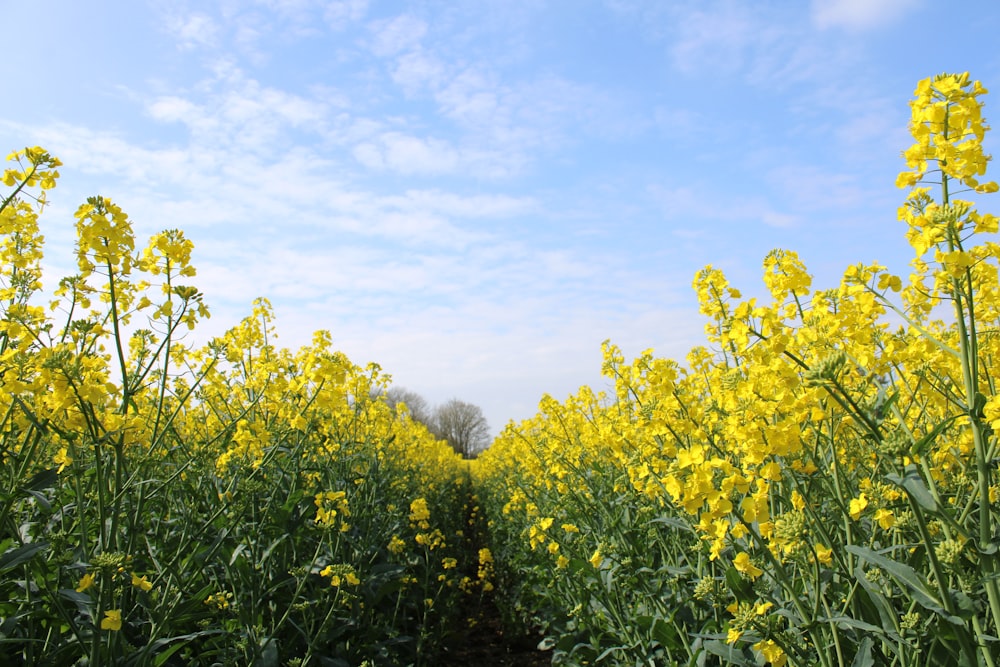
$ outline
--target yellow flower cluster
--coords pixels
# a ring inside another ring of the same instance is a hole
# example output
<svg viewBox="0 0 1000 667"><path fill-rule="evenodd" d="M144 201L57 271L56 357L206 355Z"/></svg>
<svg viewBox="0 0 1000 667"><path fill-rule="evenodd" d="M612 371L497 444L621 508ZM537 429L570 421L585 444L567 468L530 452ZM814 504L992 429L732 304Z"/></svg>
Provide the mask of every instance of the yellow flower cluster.
<svg viewBox="0 0 1000 667"><path fill-rule="evenodd" d="M318 525L329 527L335 527L341 532L347 532L350 528L350 524L345 521L351 514L346 492L342 491L317 493L314 501L317 508L315 520Z"/></svg>
<svg viewBox="0 0 1000 667"><path fill-rule="evenodd" d="M273 308L264 298L254 302L249 316L203 346L192 345L186 333L210 315L198 288L192 285L194 245L179 229L167 229L138 244L129 215L109 197L92 196L76 212L76 273L53 284L46 308L35 303L43 295L41 213L61 162L37 146L12 154L0 180L10 192L0 196L0 453L4 471L2 522L26 528L0 547L8 566L0 574L5 617L22 619L24 628L50 628L43 637L19 635L0 650L0 661L20 654L24 660L110 664L164 659L151 653L166 637L186 635L213 622L223 623L226 633L208 632L201 648L240 664L254 662L265 643L295 645L293 621L318 634L305 650L361 658L358 648L403 634L428 642L458 596L436 582L459 568L465 513L469 469L452 448L404 413L397 413L381 398L391 381L375 363L360 367L335 350L329 332L316 332L310 344L293 351L277 347ZM320 612L313 573L319 573L335 587L365 587L371 570L386 567L378 558L392 559L392 567L378 574L379 604L346 594ZM210 621L185 602L194 591L211 610L260 610L254 625L232 633L239 613ZM347 650L332 628L349 620L358 631ZM65 614L67 588L83 613ZM120 631L128 624L128 642L94 630ZM192 647L177 648L176 660L193 661ZM236 642L264 631L269 639Z"/></svg>
<svg viewBox="0 0 1000 667"><path fill-rule="evenodd" d="M330 585L333 587L339 587L343 585L358 586L361 582L356 573L355 569L348 564L327 565L320 573L321 577L330 577Z"/></svg>
<svg viewBox="0 0 1000 667"><path fill-rule="evenodd" d="M971 81L968 72L961 74L944 74L922 80L917 87L911 102L912 116L909 130L917 142L903 153L910 171L901 173L897 181L898 187L911 187L923 179L929 168L929 162L933 162L941 173L957 180L980 193L997 192L996 182L980 183L975 177L985 175L988 158L983 152L982 143L988 127L981 116L982 103L977 99L988 92L978 81Z"/></svg>
<svg viewBox="0 0 1000 667"><path fill-rule="evenodd" d="M982 616L955 643L955 655L970 661L999 627L1000 601L993 558L974 562L953 546L975 535L982 549L991 550L998 518L992 506L1000 405L995 386L1000 336L1000 244L982 238L997 231L998 219L952 197L949 182L983 194L997 191L996 183L981 180L989 158L983 151L982 86L965 75L941 75L921 82L912 105L914 146L905 152L908 168L897 184L913 188L900 212L916 256L908 283L878 264L850 266L837 287L816 292L805 266L794 252L776 249L764 259L764 280L771 302L744 297L717 268L705 267L692 282L706 325L707 345L691 350L684 366L646 351L628 364L618 348L605 342L603 372L614 388L604 395L585 387L562 403L543 397L536 417L508 427L476 465L489 514L517 525L498 534L521 543L525 561L559 579L552 589L585 602L600 594L603 605L618 605L608 571L622 582L630 561L651 569L665 557L677 571L693 570L691 589L710 572L729 581L736 609L751 609L742 626L730 618L730 641L738 641L751 626L750 645L770 663L827 664L811 647L837 642L867 652L859 637L817 621L835 614L882 626L887 608L909 612L917 568L951 620L966 612L947 603L979 575ZM887 569L897 578L898 596L877 615L851 592L859 562L879 563L879 548L893 554L909 545L914 554L903 568ZM577 525L583 536L570 551L560 543L555 576L541 553L554 521ZM662 525L691 532L700 544L693 552L675 547L677 537L662 537ZM656 594L635 594L649 610L678 583L667 577ZM593 586L568 579L588 571L573 567L573 558L592 564ZM921 180L931 173L943 184L937 203ZM772 606L781 607L787 628L774 626ZM622 628L622 644L634 640L634 629ZM942 319L942 305L953 308L953 320ZM882 646L887 653L911 649Z"/></svg>

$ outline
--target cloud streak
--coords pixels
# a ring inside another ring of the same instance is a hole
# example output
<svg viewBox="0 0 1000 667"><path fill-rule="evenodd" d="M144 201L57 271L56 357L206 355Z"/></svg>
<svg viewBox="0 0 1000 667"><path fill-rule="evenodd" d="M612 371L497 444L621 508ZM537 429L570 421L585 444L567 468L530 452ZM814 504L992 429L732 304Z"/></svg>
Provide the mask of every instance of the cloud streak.
<svg viewBox="0 0 1000 667"><path fill-rule="evenodd" d="M819 29L840 28L855 31L861 31L884 27L902 18L907 14L921 8L923 4L922 0L882 0L875 2L864 0L813 0L811 4L812 20Z"/></svg>

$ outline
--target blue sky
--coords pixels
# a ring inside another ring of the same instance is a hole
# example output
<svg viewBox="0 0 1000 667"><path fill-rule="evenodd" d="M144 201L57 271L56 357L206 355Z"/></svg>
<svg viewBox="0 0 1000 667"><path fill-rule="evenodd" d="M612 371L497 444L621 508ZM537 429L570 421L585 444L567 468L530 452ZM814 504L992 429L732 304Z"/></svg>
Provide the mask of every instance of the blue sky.
<svg viewBox="0 0 1000 667"><path fill-rule="evenodd" d="M140 241L165 228L181 227L195 243L196 280L213 314L196 335L205 340L240 321L258 295L272 300L280 345L297 349L323 328L355 363L378 362L401 385L438 404L454 396L482 406L493 430L532 415L544 392L561 399L584 383L602 389L600 342L610 338L632 357L645 348L679 359L704 339L691 279L707 263L721 268L746 295L762 295L761 261L773 247L797 250L821 287L834 286L846 265L878 260L903 273L911 256L895 213L903 194L893 186L907 142L908 102L918 80L943 71L969 71L990 90L1000 86L1000 8L994 1L937 3L926 0L698 1L676 0L464 0L397 2L369 0L56 0L5 4L5 103L0 111L0 149L40 144L63 160L62 180L43 219L50 286L72 271L72 212L89 194L109 195L129 213Z"/></svg>

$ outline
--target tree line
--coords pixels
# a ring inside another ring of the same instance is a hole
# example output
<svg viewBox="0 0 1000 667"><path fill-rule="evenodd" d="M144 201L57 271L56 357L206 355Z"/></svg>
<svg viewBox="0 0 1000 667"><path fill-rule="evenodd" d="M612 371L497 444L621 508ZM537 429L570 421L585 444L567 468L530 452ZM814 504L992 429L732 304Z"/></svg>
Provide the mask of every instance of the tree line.
<svg viewBox="0 0 1000 667"><path fill-rule="evenodd" d="M420 394L402 387L391 387L382 394L383 399L392 409L404 403L412 419L423 424L437 437L448 442L451 447L465 458L470 459L474 458L488 447L491 441L491 437L489 425L479 406L454 398L433 408Z"/></svg>

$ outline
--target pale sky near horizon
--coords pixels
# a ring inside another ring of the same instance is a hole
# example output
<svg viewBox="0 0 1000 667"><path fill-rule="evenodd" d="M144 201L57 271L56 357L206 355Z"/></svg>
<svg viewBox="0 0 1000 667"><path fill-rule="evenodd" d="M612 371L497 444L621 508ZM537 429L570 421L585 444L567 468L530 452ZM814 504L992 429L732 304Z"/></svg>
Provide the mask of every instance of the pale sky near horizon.
<svg viewBox="0 0 1000 667"><path fill-rule="evenodd" d="M986 116L995 123L1000 81L1000 5L994 1L935 3L925 0L562 0L466 0L395 2L368 0L55 0L4 4L6 58L0 151L40 144L66 163L45 215L47 285L73 272L73 211L90 194L108 195L129 213L140 243L164 228L180 227L195 244L196 284L213 313L196 334L206 340L239 322L259 295L274 305L280 346L298 348L322 328L355 363L377 362L401 385L438 404L454 397L482 406L495 433L508 421L530 417L545 392L561 400L584 383L602 389L600 341L611 338L630 358L646 348L679 360L704 338L691 278L707 263L719 267L747 296L764 295L760 263L771 248L797 250L821 288L834 287L849 263L879 261L903 273L911 256L895 212L904 195L893 186L908 136L909 101L918 80L942 72L968 71L988 89ZM979 198L980 210L999 212L996 196Z"/></svg>

